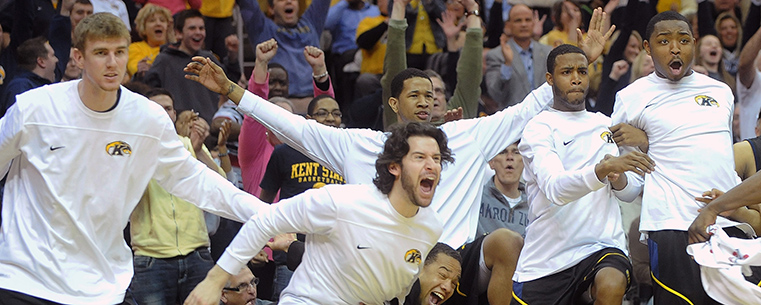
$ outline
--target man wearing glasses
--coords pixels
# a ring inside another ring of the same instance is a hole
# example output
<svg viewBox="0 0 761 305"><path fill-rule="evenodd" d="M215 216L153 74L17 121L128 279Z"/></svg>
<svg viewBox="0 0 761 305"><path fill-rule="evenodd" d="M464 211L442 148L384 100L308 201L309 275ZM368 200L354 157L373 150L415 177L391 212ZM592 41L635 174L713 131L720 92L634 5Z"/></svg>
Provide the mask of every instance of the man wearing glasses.
<svg viewBox="0 0 761 305"><path fill-rule="evenodd" d="M261 305L270 304L272 303L264 300L257 299L257 286L259 282L259 278L256 278L248 267L243 267L239 273L231 277L226 286L222 289L221 302L226 305Z"/></svg>

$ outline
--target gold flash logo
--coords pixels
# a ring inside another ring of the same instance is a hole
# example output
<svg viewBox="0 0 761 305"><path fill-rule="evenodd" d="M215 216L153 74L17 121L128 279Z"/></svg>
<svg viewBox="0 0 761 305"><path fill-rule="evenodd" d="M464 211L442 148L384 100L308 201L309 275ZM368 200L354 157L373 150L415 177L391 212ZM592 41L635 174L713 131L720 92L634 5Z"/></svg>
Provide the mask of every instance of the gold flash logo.
<svg viewBox="0 0 761 305"><path fill-rule="evenodd" d="M420 264L422 259L422 255L420 251L416 249L409 249L405 254L405 260L406 262L411 263L418 265Z"/></svg>
<svg viewBox="0 0 761 305"><path fill-rule="evenodd" d="M614 143L614 141L612 137L612 134L608 131L604 131L600 136L603 141L607 143Z"/></svg>
<svg viewBox="0 0 761 305"><path fill-rule="evenodd" d="M719 103L714 99L713 98L706 95L699 95L695 97L695 99L696 103L701 106L715 107L719 107Z"/></svg>
<svg viewBox="0 0 761 305"><path fill-rule="evenodd" d="M113 141L115 142L108 143L105 148L107 153L112 156L123 156L125 155L130 156L132 152L132 150L129 144L125 142L121 141Z"/></svg>

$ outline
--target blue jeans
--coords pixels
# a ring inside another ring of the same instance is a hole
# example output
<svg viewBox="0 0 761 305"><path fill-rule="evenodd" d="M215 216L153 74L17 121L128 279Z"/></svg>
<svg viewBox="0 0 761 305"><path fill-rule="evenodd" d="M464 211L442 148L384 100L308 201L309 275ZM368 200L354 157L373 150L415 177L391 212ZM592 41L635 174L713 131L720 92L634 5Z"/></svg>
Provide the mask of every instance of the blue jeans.
<svg viewBox="0 0 761 305"><path fill-rule="evenodd" d="M157 258L135 255L134 260L134 267L135 273L131 285L131 291L138 305L167 305L182 304L195 286L203 280L208 272L213 266L214 262L208 249L200 248L186 255L169 258Z"/></svg>
<svg viewBox="0 0 761 305"><path fill-rule="evenodd" d="M272 300L276 302L279 300L279 297L282 292L288 285L293 274L293 271L289 270L286 265L277 265L275 270L275 274L273 286L273 295Z"/></svg>

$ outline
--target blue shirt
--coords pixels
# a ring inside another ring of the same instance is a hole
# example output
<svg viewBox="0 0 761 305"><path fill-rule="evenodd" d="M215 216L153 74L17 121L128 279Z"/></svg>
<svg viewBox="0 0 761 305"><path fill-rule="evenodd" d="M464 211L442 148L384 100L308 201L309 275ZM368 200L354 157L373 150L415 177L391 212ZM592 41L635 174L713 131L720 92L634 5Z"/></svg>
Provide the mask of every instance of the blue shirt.
<svg viewBox="0 0 761 305"><path fill-rule="evenodd" d="M350 9L347 1L343 0L338 2L334 6L330 8L325 23L325 29L329 30L333 38L332 45L332 52L338 54L351 50L357 49L356 38L356 30L360 21L366 17L374 17L380 15L379 7L366 2L362 9L356 10Z"/></svg>
<svg viewBox="0 0 761 305"><path fill-rule="evenodd" d="M534 41L531 41L528 49L525 50L519 46L512 39L507 42L516 47L516 49L520 50L518 54L523 64L526 71L529 82L533 86L534 82L533 59L533 53ZM503 78L507 80L511 79L513 71L512 67L509 65L503 64L500 70Z"/></svg>

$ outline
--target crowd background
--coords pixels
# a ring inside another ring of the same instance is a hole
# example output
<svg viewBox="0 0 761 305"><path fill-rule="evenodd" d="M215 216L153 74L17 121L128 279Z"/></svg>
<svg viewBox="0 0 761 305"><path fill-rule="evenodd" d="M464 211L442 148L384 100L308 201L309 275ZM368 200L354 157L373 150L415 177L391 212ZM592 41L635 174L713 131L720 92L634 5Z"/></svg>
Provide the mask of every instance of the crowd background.
<svg viewBox="0 0 761 305"><path fill-rule="evenodd" d="M602 56L590 65L590 91L586 104L587 110L611 116L617 91L654 70L652 60L641 45L647 23L656 13L673 9L691 20L697 43L694 70L727 84L735 95L734 142L759 136L758 119L761 97L757 56L761 47L761 0L572 1L540 0L479 0L477 10L469 11L455 0L410 0L406 11L407 27L403 35L394 36L389 17L391 1L331 0L0 0L0 117L14 103L16 94L47 84L81 78L81 70L72 59L73 30L84 17L95 12L110 12L121 18L133 33L124 87L145 95L158 88L173 101L179 134L194 141L186 147L203 158L204 148L230 182L270 203L328 183L345 183L343 178L313 162L293 149L277 148L279 141L261 124L236 112L234 104L194 82L184 79L182 69L193 56L208 56L225 68L229 78L286 109L329 126L383 130L390 125L384 79L402 63L426 71L434 83L434 106L429 114L432 122L489 115L521 101L528 93L544 83L546 56L555 45L577 43L579 28L583 37L594 9L601 6L608 15L604 25L617 27ZM479 233L487 233L502 224L519 233L527 224L525 194L518 174L501 172L502 167L521 170L523 165L514 143L504 143L506 149L489 164L495 176L484 177L483 203ZM639 209L636 205L622 205L625 230L630 231L630 249L638 285L626 298L634 303L647 298L649 282L646 247L636 242ZM259 278L258 299L274 301L290 277L283 255L270 253L252 269ZM211 246L211 257L218 258L241 224L209 215L203 215L210 240L200 241L201 248ZM469 13L481 17L481 32L470 30L465 19ZM447 116L446 109L463 108L459 115ZM133 235L128 228L124 233L129 243ZM148 253L133 243L136 253ZM467 39L479 32L477 39Z"/></svg>

